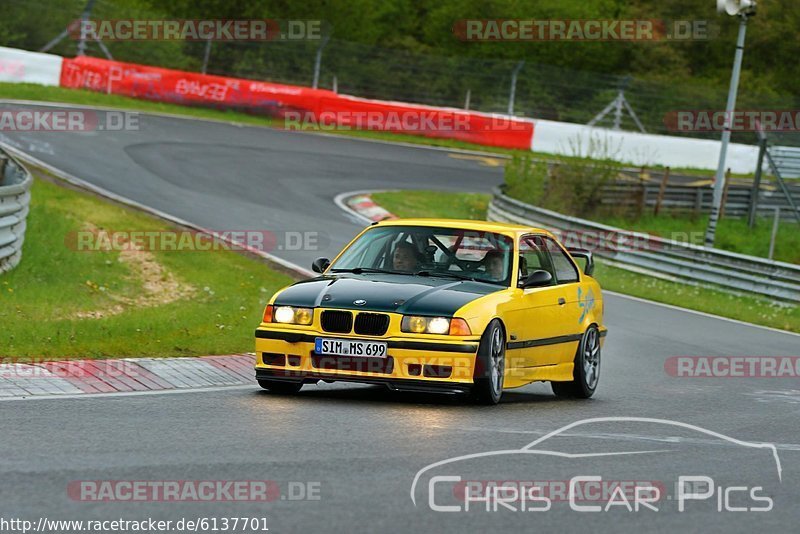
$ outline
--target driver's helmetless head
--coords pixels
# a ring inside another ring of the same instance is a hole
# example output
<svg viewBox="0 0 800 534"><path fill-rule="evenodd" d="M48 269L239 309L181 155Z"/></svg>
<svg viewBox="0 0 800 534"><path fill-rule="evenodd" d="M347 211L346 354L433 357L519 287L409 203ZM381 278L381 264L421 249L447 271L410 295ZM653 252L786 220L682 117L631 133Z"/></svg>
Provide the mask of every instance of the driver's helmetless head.
<svg viewBox="0 0 800 534"><path fill-rule="evenodd" d="M396 247L392 256L393 269L400 271L411 271L417 268L417 254L412 244L405 242L401 242Z"/></svg>
<svg viewBox="0 0 800 534"><path fill-rule="evenodd" d="M484 259L485 267L487 274L494 280L502 280L504 277L504 257L502 252L494 250L487 253Z"/></svg>

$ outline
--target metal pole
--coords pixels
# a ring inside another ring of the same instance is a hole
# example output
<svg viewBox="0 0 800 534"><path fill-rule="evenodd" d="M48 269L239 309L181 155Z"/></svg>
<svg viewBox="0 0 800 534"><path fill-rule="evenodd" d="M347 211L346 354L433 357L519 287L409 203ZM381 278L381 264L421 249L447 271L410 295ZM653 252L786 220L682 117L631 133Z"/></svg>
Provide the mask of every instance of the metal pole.
<svg viewBox="0 0 800 534"><path fill-rule="evenodd" d="M519 61L512 72L511 84L510 91L507 114L512 116L514 113L514 108L516 88L517 78L519 72L524 65L524 61Z"/></svg>
<svg viewBox="0 0 800 534"><path fill-rule="evenodd" d="M83 35L82 26L84 20L88 20L95 0L89 0L81 16L78 30L80 33L80 40L78 50L78 55L83 55L83 51L85 51L85 36ZM40 49L39 52L46 52L56 45L69 35L73 24L71 23L70 25Z"/></svg>
<svg viewBox="0 0 800 534"><path fill-rule="evenodd" d="M747 15L741 15L733 68L726 108L726 112L718 166L715 179L713 200L705 236L705 246L710 248L714 246L716 228L725 180L725 170L727 150L731 135L731 129L732 116L735 106L744 47L746 31Z"/></svg>
<svg viewBox="0 0 800 534"><path fill-rule="evenodd" d="M77 52L77 56L81 56L85 55L86 43L86 37L83 31L84 26L85 22L89 19L95 0L89 0L86 7L81 16L80 40L79 40Z"/></svg>
<svg viewBox="0 0 800 534"><path fill-rule="evenodd" d="M613 128L615 130L620 130L621 126L622 110L624 99L624 91L620 90L615 100L615 106Z"/></svg>
<svg viewBox="0 0 800 534"><path fill-rule="evenodd" d="M471 93L471 89L468 89L466 93L464 108L465 110L469 110L470 108Z"/></svg>
<svg viewBox="0 0 800 534"><path fill-rule="evenodd" d="M210 56L212 44L212 40L209 38L206 43L203 60L202 68L201 70L202 74L207 74L207 68Z"/></svg>
<svg viewBox="0 0 800 534"><path fill-rule="evenodd" d="M772 260L773 258L776 239L780 218L780 208L775 206L774 211L774 218L771 236L769 250L768 259Z"/></svg>
<svg viewBox="0 0 800 534"><path fill-rule="evenodd" d="M330 34L326 34L323 38L316 52L313 80L312 86L313 90L318 88L318 84L321 64L322 52L324 48L328 42L330 38Z"/></svg>
<svg viewBox="0 0 800 534"><path fill-rule="evenodd" d="M759 150L756 169L754 178L754 182L751 193L748 216L748 224L749 228L753 228L755 224L755 220L757 212L758 198L760 190L760 186L762 175L762 168L764 156L766 149L766 137L764 137L759 140Z"/></svg>
<svg viewBox="0 0 800 534"><path fill-rule="evenodd" d="M338 80L336 75L334 75L332 81L332 86L333 84L332 90L334 93L338 93Z"/></svg>

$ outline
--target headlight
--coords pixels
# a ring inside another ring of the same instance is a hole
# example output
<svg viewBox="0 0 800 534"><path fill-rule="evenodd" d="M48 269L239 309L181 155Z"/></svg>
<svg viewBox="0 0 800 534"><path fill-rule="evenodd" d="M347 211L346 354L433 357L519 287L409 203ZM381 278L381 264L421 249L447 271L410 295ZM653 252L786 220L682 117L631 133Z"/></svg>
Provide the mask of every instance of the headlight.
<svg viewBox="0 0 800 534"><path fill-rule="evenodd" d="M272 316L274 322L288 324L311 325L313 318L313 309L309 308L301 308L286 306L279 306L274 308Z"/></svg>
<svg viewBox="0 0 800 534"><path fill-rule="evenodd" d="M467 324L463 319L457 318L453 319L442 317L404 316L401 322L401 331L408 333L420 333L446 335L472 335Z"/></svg>

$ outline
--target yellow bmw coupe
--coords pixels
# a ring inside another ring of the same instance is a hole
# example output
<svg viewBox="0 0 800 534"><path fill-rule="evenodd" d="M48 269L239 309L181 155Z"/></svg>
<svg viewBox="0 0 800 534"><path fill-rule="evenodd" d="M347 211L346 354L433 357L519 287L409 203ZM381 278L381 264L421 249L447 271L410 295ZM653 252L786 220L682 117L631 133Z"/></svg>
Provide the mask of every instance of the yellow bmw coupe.
<svg viewBox="0 0 800 534"><path fill-rule="evenodd" d="M481 403L498 404L504 389L515 388L537 381L549 381L557 396L589 398L598 386L602 347L607 330L603 324L603 300L599 284L591 277L594 265L590 251L564 248L547 230L510 224L476 221L433 219L402 219L376 223L366 228L332 260L320 257L311 266L320 276L295 283L277 292L271 299L256 330L256 379L261 387L279 393L296 393L303 385L321 380L383 384L394 390L466 394Z"/></svg>

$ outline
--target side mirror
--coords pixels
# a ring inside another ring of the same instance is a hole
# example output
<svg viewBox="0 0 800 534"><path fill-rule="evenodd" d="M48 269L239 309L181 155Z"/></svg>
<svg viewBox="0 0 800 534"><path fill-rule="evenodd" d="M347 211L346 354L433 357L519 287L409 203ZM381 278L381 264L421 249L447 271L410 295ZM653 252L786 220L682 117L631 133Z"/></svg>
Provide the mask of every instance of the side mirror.
<svg viewBox="0 0 800 534"><path fill-rule="evenodd" d="M526 288L540 287L549 285L552 282L553 278L552 274L550 272L543 270L535 270L526 278L522 286L523 289Z"/></svg>
<svg viewBox="0 0 800 534"><path fill-rule="evenodd" d="M594 269L595 264L593 258L593 253L589 250L577 248L568 248L567 250L573 258L578 259L583 259L585 263L583 269L584 274L588 276L592 276Z"/></svg>
<svg viewBox="0 0 800 534"><path fill-rule="evenodd" d="M314 260L312 264L312 270L317 273L322 273L328 268L330 264L330 260L327 258L321 257Z"/></svg>

